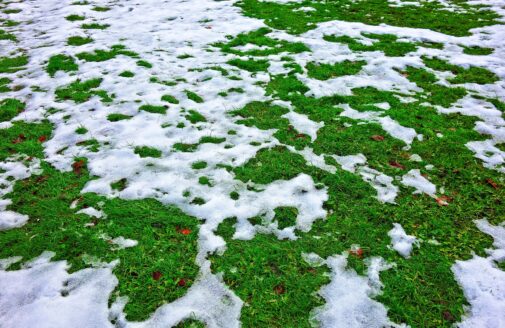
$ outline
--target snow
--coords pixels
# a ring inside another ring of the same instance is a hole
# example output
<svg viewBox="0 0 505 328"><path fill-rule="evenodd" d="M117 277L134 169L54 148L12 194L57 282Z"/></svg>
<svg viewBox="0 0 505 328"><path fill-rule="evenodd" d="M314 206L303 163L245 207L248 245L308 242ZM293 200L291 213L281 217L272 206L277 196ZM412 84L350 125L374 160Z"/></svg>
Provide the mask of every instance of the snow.
<svg viewBox="0 0 505 328"><path fill-rule="evenodd" d="M415 188L414 193L424 193L431 196L434 196L436 192L436 186L423 176L422 177L421 173L419 169L413 169L402 176L401 182L404 186Z"/></svg>
<svg viewBox="0 0 505 328"><path fill-rule="evenodd" d="M209 253L225 251L226 243L214 233L224 218L237 217L234 238L250 240L258 233L270 233L281 239L297 239L297 231L308 232L316 220L324 219L328 214L323 205L328 199L327 188L317 188L311 176L301 174L289 180L260 185L238 181L235 176L217 165L241 166L255 156L260 149L274 147L280 143L273 137L274 130L266 131L238 124L229 113L251 102L273 100L257 82L269 82L268 73L250 74L225 63L236 55L224 54L209 44L226 40L226 36L254 30L266 26L260 20L244 16L232 1L199 0L197 7L193 1L155 0L115 2L107 12L98 13L85 6L67 6L56 0L29 0L8 5L24 9L11 17L31 24L21 26L16 44L0 41L2 56L25 49L31 60L28 68L15 76L15 83L26 87L5 95L26 100L28 108L13 120L36 121L46 117L55 127L52 138L44 143L45 159L60 171L70 171L75 157L87 157L92 180L81 191L128 199L154 198L165 204L174 205L202 220L199 231L197 263L200 267L199 278L184 297L161 307L145 322L132 323L125 320L123 310L127 298L119 298L109 309L108 301L117 283L112 269L95 258L86 258L93 267L69 274L66 261L50 262L51 254L47 253L16 271L6 271L11 264L22 260L16 256L0 260L0 321L10 327L52 327L56 326L109 327L111 317L125 327L172 326L193 314L211 327L238 327L242 302L222 281L221 277L210 272ZM329 21L297 37L275 29L270 36L289 41L304 42L312 51L289 56L303 68L309 62L333 63L348 60L363 60L367 63L358 74L321 81L310 78L305 73L294 75L309 88L307 95L318 97L336 94L351 95L354 87L369 87L402 93L401 101L409 102L420 89L397 72L407 66L422 67L422 55L433 55L463 66L478 65L496 73L502 80L488 85L464 84L466 89L487 97L504 99L505 56L504 25L474 29L469 37L453 37L429 30L337 21ZM381 291L379 272L389 267L379 258L371 258L367 278L348 268L346 254L323 259L311 253L302 257L312 265L327 265L331 271L331 283L321 289L320 294L328 303L314 311L314 318L325 327L365 327L396 326L387 319L387 308L373 299ZM497 313L504 313L504 276L494 263L504 259L503 227L478 220L478 227L496 239L488 258L477 257L455 263L453 270L471 305L470 312L460 326L505 325ZM398 183L434 197L438 188L416 168L397 179L369 166L364 154L315 154L311 147L300 150L289 147L292 152L299 154L310 164L332 173L340 169L358 175L375 190L378 202L393 204L400 191ZM500 111L488 101L467 96L448 108L436 107L440 114L458 113L478 118L474 129L487 138L465 144L486 168L505 173L505 153L496 146L505 141L505 122ZM27 216L7 209L11 201L5 198L16 181L41 172L38 160L20 156L9 158L0 164L0 231L21 226L29 220ZM361 33L396 34L403 42L443 42L444 50L420 48L404 57L386 57L381 51L353 53L347 45L323 41L322 37L329 34L351 36L368 45L375 42ZM58 72L53 80L43 70L49 57L62 52L74 56L79 52L106 49L119 42L154 65L151 69L136 66L132 58L120 56L104 63L78 61L80 69L75 73ZM403 126L387 114L391 107L389 103L372 104L382 111L360 112L343 103L341 115L362 124L377 123L390 136L404 142L408 147L424 139L413 127ZM103 77L100 89L117 96L112 105L105 105L96 97L85 103L55 102L54 90L75 80ZM107 30L93 30L93 43L74 48L65 46L68 36L92 33L63 18L70 14L84 14L87 20L110 24ZM309 135L313 142L324 125L296 112L288 102L289 113L283 115L297 131ZM417 240L396 223L389 233L393 248L407 258ZM295 225L281 230L273 220L275 207L290 206L299 209ZM141 104L160 104L163 94L174 95L181 103L170 105L165 116L137 110ZM202 144L192 153L173 152L172 148L177 142L196 143L205 136L222 137L227 140L220 144ZM471 56L461 53L464 45L477 45L496 49L490 56ZM135 146L155 147L162 152L161 158L142 158L134 153ZM115 249L137 246L137 240L106 236ZM193 125L185 117L190 107L206 117L207 121ZM278 55L270 56L270 73L286 72ZM77 212L96 218L106 218L101 208L88 207ZM206 67L222 66L242 80L231 80ZM147 81L154 76L163 81L182 77L186 79L171 87ZM79 144L93 136L100 144L99 152L93 152ZM113 123L106 119L111 112L132 115L131 119ZM184 90L194 91L206 101L200 105L188 99ZM220 97L218 93L231 88L243 88L245 93ZM267 224L258 227L250 225L248 218L261 215ZM128 180L124 191L112 190L110 184L122 179ZM197 172L190 167L195 161L207 161L207 167ZM215 186L211 187L197 183L201 174L209 177ZM503 16L502 1L485 1ZM136 75L127 81L117 77L125 69ZM389 0L396 5L419 5L417 1ZM434 72L444 85L452 74ZM235 48L244 51L264 48L248 44ZM447 1L438 0L448 10L461 10ZM191 204L193 197L201 197L207 202L202 205ZM415 166L423 159L413 153L409 158ZM332 157L340 168L327 164L324 156ZM87 133L79 136L75 131L80 126L86 127ZM238 201L229 198L231 190L240 193ZM176 57L188 53L194 57L181 60ZM30 91L36 86L48 91L43 93ZM276 0L277 3L302 2L298 0ZM310 12L314 8L306 6L299 11ZM5 121L0 128L7 128L13 124ZM48 113L49 108L60 109L55 113ZM192 198L182 196L187 191L191 192Z"/></svg>
<svg viewBox="0 0 505 328"><path fill-rule="evenodd" d="M388 232L388 236L391 238L392 248L398 252L402 256L405 258L409 258L413 248L413 245L419 245L419 242L416 237L411 235L407 235L405 231L401 225L397 223L392 224L395 227Z"/></svg>
<svg viewBox="0 0 505 328"><path fill-rule="evenodd" d="M495 249L487 251L491 254L486 258L476 255L470 259L465 261L456 261L452 268L454 274L456 279L461 286L470 305L467 309L467 312L462 321L458 325L458 327L468 328L473 327L500 327L505 326L505 283L505 272L497 267L496 262L503 262L505 258L505 228L502 226L494 226L485 219L475 221L478 228L483 232L488 234L493 237Z"/></svg>
<svg viewBox="0 0 505 328"><path fill-rule="evenodd" d="M391 268L382 258L369 258L368 273L366 277L358 275L353 269L347 269L347 258L348 254L334 255L329 257L325 260L319 257L315 254L305 254L304 257L309 264L314 264L318 266L324 264L329 267L331 271L330 276L331 282L327 285L322 287L318 294L325 299L326 304L313 310L312 315L313 320L318 323L324 328L328 327L371 328L375 327L379 328L384 327L403 327L403 325L398 325L390 321L387 315L387 309L380 303L372 298L379 295L382 287L379 278L379 272Z"/></svg>

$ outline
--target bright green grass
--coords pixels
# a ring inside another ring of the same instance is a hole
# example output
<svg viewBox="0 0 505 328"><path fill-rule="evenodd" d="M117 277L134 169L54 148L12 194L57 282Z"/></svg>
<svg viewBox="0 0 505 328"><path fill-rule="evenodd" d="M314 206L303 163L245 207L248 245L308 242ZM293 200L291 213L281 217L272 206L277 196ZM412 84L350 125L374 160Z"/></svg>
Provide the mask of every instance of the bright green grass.
<svg viewBox="0 0 505 328"><path fill-rule="evenodd" d="M0 73L11 73L16 72L22 69L23 67L24 66L28 64L28 57L24 55L20 55L22 56L12 57L0 57Z"/></svg>
<svg viewBox="0 0 505 328"><path fill-rule="evenodd" d="M7 196L14 202L9 206L18 212L29 215L30 219L27 224L20 228L0 232L0 259L15 254L23 256L23 262L38 256L44 251L52 251L56 253L54 260L66 260L71 264L70 271L73 272L89 266L86 261L88 257L97 257L102 261L109 262L119 258L119 263L113 270L119 281L116 291L119 296L129 296L129 301L125 308L129 320L143 320L159 306L183 296L195 280L198 268L194 262L197 249L197 220L184 214L174 207L167 207L154 200L130 201L106 198L93 194L80 194L81 189L90 178L84 166L79 172L62 173L42 161L43 174L16 183L14 191ZM43 158L42 147L38 139L41 135L50 136L52 127L47 123L39 124L16 123L12 128L0 131L1 138L0 157L4 158L18 152L37 157ZM139 241L137 246L120 250L115 249L113 245L100 237L105 234L112 238L121 236ZM99 207L103 203L101 208L107 215L107 219L96 219L74 212L89 206ZM10 140L23 133L26 141L11 145ZM79 199L76 209L70 209L70 203ZM10 269L17 269L20 265L15 265ZM183 278L184 284L178 283Z"/></svg>
<svg viewBox="0 0 505 328"><path fill-rule="evenodd" d="M272 28L286 30L291 33L297 34L305 32L316 27L316 23L334 20L340 20L354 22L360 22L371 25L377 25L382 23L395 26L421 28L425 28L451 35L458 36L470 35L469 29L495 24L498 17L496 13L482 6L470 5L460 0L456 3L464 8L464 12L445 11L443 6L436 2L425 2L420 6L390 7L387 0L367 0L359 1L345 0L323 1L303 1L299 3L290 3L284 4L255 0L242 0L237 4L243 11L245 15L261 19ZM308 12L293 10L308 5L317 10Z"/></svg>
<svg viewBox="0 0 505 328"><path fill-rule="evenodd" d="M78 71L78 66L75 62L74 58L70 56L59 54L60 55L55 55L50 58L47 65L46 70L49 75L53 77L57 71L62 71L67 72Z"/></svg>
<svg viewBox="0 0 505 328"><path fill-rule="evenodd" d="M311 62L306 65L309 77L314 78L320 80L327 80L331 78L348 75L354 75L358 74L366 63L365 61L352 61L347 60L333 64L317 63Z"/></svg>
<svg viewBox="0 0 505 328"><path fill-rule="evenodd" d="M8 98L0 101L0 122L3 122L8 121L15 117L21 112L25 109L25 104L18 100L16 99Z"/></svg>
<svg viewBox="0 0 505 328"><path fill-rule="evenodd" d="M112 102L112 98L103 90L96 89L101 85L102 79L100 78L95 78L84 81L77 80L65 87L58 88L55 92L57 101L61 101L66 100L71 100L77 103L82 103L88 101L91 97L96 96L101 98L102 102L107 103Z"/></svg>
<svg viewBox="0 0 505 328"><path fill-rule="evenodd" d="M139 110L144 111L151 113L161 114L165 114L167 110L168 106L151 105L147 104L148 105L143 105L139 107Z"/></svg>
<svg viewBox="0 0 505 328"><path fill-rule="evenodd" d="M93 39L89 37L74 36L67 38L67 44L71 46L79 46L87 44L93 42Z"/></svg>
<svg viewBox="0 0 505 328"><path fill-rule="evenodd" d="M135 147L134 152L136 154L143 158L148 157L159 158L162 156L162 152L159 150L158 149L146 146L141 146L143 147Z"/></svg>
<svg viewBox="0 0 505 328"><path fill-rule="evenodd" d="M132 51L126 49L125 45L113 45L110 50L104 50L98 49L93 52L87 52L79 53L75 56L78 58L90 62L100 62L109 60L114 58L120 55L127 56L133 58L138 58L138 54Z"/></svg>
<svg viewBox="0 0 505 328"><path fill-rule="evenodd" d="M270 64L267 60L256 60L252 59L244 60L236 58L236 59L229 60L227 63L231 65L247 71L252 72L267 71L268 68Z"/></svg>
<svg viewBox="0 0 505 328"><path fill-rule="evenodd" d="M363 33L362 35L368 38L379 40L370 45L366 45L348 36L342 36L326 35L322 38L327 41L347 44L350 49L354 51L382 51L387 56L404 56L410 52L416 51L417 48L415 44L404 42L397 42L397 38L395 35L387 34L377 34Z"/></svg>
<svg viewBox="0 0 505 328"><path fill-rule="evenodd" d="M192 91L188 90L186 90L184 91L188 99L189 99L197 103L203 103L204 101L204 99L196 93Z"/></svg>
<svg viewBox="0 0 505 328"><path fill-rule="evenodd" d="M17 40L15 36L15 35L12 34L5 31L1 29L0 30L0 40L6 40L15 41Z"/></svg>
<svg viewBox="0 0 505 328"><path fill-rule="evenodd" d="M193 124L195 124L201 122L207 122L207 119L201 114L195 110L189 110L187 115L184 117Z"/></svg>
<svg viewBox="0 0 505 328"><path fill-rule="evenodd" d="M11 90L8 85L13 81L8 78L4 77L0 78L0 93L8 92L11 91Z"/></svg>

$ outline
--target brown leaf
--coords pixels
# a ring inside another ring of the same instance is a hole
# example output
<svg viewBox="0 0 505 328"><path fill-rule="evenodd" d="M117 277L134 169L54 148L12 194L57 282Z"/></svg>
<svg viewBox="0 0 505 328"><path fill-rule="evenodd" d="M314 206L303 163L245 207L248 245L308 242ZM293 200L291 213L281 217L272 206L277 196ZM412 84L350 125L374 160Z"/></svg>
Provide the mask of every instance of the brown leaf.
<svg viewBox="0 0 505 328"><path fill-rule="evenodd" d="M377 141L383 141L384 139L384 137L380 135L375 135L371 136L371 139Z"/></svg>
<svg viewBox="0 0 505 328"><path fill-rule="evenodd" d="M279 284L274 287L274 292L278 295L284 294L285 292L285 288L283 284Z"/></svg>
<svg viewBox="0 0 505 328"><path fill-rule="evenodd" d="M85 162L82 160L78 160L80 161L77 161L72 164L73 172L76 174L80 174L82 170L83 166L84 168Z"/></svg>
<svg viewBox="0 0 505 328"><path fill-rule="evenodd" d="M183 279L180 279L177 283L177 284L179 287L183 287L186 286L186 280L182 278Z"/></svg>
<svg viewBox="0 0 505 328"><path fill-rule="evenodd" d="M157 281L160 279L161 279L162 275L163 274L159 271L156 271L152 273L152 278Z"/></svg>
<svg viewBox="0 0 505 328"><path fill-rule="evenodd" d="M17 144L22 142L26 140L26 138L24 134L19 134L17 138L12 141L13 144Z"/></svg>
<svg viewBox="0 0 505 328"><path fill-rule="evenodd" d="M405 168L406 167L401 164L395 161L390 161L389 164L390 166L404 170Z"/></svg>
<svg viewBox="0 0 505 328"><path fill-rule="evenodd" d="M487 181L486 182L495 189L499 189L499 187L497 183L495 182L490 178L489 178L485 180Z"/></svg>

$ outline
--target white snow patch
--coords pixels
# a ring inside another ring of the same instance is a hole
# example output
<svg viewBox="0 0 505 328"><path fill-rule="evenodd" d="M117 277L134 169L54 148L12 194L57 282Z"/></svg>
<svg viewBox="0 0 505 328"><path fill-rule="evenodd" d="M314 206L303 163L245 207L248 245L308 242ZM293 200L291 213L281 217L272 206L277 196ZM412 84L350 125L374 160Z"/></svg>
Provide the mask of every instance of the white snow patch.
<svg viewBox="0 0 505 328"><path fill-rule="evenodd" d="M388 236L391 238L392 248L398 252L398 253L405 258L409 258L414 245L418 245L419 243L416 238L416 237L411 235L407 235L405 231L401 225L397 223L392 224L395 227L388 232Z"/></svg>

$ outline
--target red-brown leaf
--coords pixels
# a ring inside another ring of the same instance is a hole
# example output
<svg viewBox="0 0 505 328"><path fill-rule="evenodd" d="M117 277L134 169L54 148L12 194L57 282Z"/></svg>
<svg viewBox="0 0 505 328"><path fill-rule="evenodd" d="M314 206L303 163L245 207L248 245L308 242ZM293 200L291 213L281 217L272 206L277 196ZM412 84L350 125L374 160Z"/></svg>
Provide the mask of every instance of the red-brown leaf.
<svg viewBox="0 0 505 328"><path fill-rule="evenodd" d="M41 143L46 141L47 139L48 138L44 135L43 135L39 137L38 139L39 143L40 141Z"/></svg>
<svg viewBox="0 0 505 328"><path fill-rule="evenodd" d="M383 141L385 138L383 136L379 135L375 135L371 136L371 139L377 141Z"/></svg>
<svg viewBox="0 0 505 328"><path fill-rule="evenodd" d="M389 164L390 166L404 170L405 168L406 167L401 164L395 161L390 161Z"/></svg>
<svg viewBox="0 0 505 328"><path fill-rule="evenodd" d="M17 144L22 142L26 140L26 138L24 134L19 134L17 138L12 141L13 144Z"/></svg>
<svg viewBox="0 0 505 328"><path fill-rule="evenodd" d="M490 178L489 178L485 180L487 181L486 182L495 189L499 189L499 187L497 183L495 182Z"/></svg>
<svg viewBox="0 0 505 328"><path fill-rule="evenodd" d="M284 294L285 292L285 288L283 284L279 284L274 287L274 292L278 295Z"/></svg>
<svg viewBox="0 0 505 328"><path fill-rule="evenodd" d="M183 287L186 286L186 280L184 279L180 279L177 283L177 284L179 287Z"/></svg>
<svg viewBox="0 0 505 328"><path fill-rule="evenodd" d="M163 274L159 271L156 271L152 273L152 278L157 281L160 279L161 279L162 275Z"/></svg>

